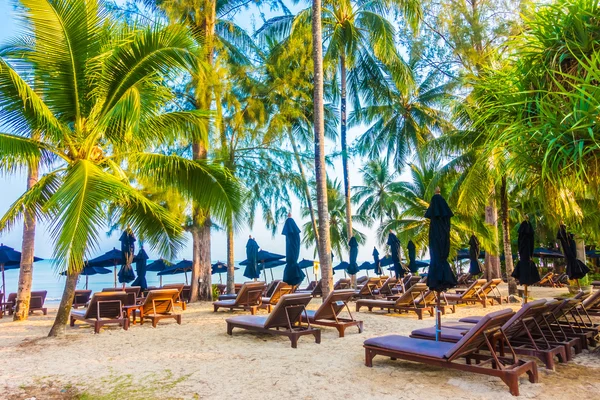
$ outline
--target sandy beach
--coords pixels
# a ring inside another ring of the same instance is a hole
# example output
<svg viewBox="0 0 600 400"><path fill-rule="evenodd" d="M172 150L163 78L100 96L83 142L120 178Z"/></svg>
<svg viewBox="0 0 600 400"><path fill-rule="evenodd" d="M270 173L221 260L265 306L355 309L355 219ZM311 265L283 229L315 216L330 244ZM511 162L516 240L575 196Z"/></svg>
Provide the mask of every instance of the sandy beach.
<svg viewBox="0 0 600 400"><path fill-rule="evenodd" d="M272 399L291 396L302 399L331 399L336 398L359 399L511 399L508 389L499 379L377 357L372 368L365 367L362 343L367 338L393 333L407 335L416 328L432 326L435 320L429 316L420 322L414 315L359 312L354 315L365 322L365 331L359 335L356 329L349 329L345 338L338 338L336 329L322 328L322 344L315 344L311 337L301 338L297 349L291 349L288 339L236 330L231 338L226 333L225 319L235 313L223 312L213 313L211 304L192 304L184 313L181 327L171 320L162 321L156 329L149 324L131 326L129 332L113 327L104 329L97 335L86 325L78 323L75 328L67 328L67 336L57 339L45 337L55 316L52 309L48 316L34 315L26 323L14 323L8 316L0 320L0 359L2 363L0 378L0 398L5 399L215 399L223 398ZM547 371L539 362L540 384L530 384L524 376L520 381L521 398L556 399L597 398L600 388L600 355L585 351L568 364L558 364L555 371ZM477 315L507 307L503 305L484 309L479 306L458 307L457 312L443 317L448 322L470 315ZM535 298L550 297L559 294L565 290L533 288ZM317 308L321 299L314 299L310 307Z"/></svg>

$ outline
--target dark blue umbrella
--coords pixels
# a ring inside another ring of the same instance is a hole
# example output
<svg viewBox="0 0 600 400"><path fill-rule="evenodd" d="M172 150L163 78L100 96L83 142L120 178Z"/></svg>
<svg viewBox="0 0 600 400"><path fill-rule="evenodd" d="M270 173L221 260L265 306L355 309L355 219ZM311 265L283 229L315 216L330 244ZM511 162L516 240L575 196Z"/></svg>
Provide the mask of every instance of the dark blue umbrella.
<svg viewBox="0 0 600 400"><path fill-rule="evenodd" d="M428 286L430 290L438 292L438 299L436 309L436 340L439 340L439 334L441 329L440 292L444 291L457 285L457 279L450 267L448 260L450 249L450 220L453 214L444 198L439 194L439 190L436 190L436 194L432 197L429 207L425 214L425 218L430 219L429 232L429 241L430 263L428 274Z"/></svg>
<svg viewBox="0 0 600 400"><path fill-rule="evenodd" d="M115 248L107 252L102 255L88 261L87 265L95 267L113 267L114 287L116 287L117 277L117 273L116 269L117 265L122 265L124 261L124 256L122 251Z"/></svg>
<svg viewBox="0 0 600 400"><path fill-rule="evenodd" d="M175 275L183 273L185 274L186 285L188 284L188 280L187 273L192 271L193 262L185 259L180 262L176 264L169 268L162 271L157 274L158 276Z"/></svg>
<svg viewBox="0 0 600 400"><path fill-rule="evenodd" d="M415 260L414 265L415 269L418 270L414 273L418 273L419 268L420 269L429 267L429 262L421 260ZM394 271L394 266L392 266L387 269L389 271Z"/></svg>
<svg viewBox="0 0 600 400"><path fill-rule="evenodd" d="M361 264L358 266L359 271L364 271L368 274L366 275L369 276L368 273L370 271L375 271L375 265L367 261L366 261Z"/></svg>
<svg viewBox="0 0 600 400"><path fill-rule="evenodd" d="M286 237L286 266L283 275L283 282L284 282L292 286L296 286L302 282L306 276L300 267L298 261L300 250L300 230L294 220L291 216L287 218L281 234Z"/></svg>
<svg viewBox="0 0 600 400"><path fill-rule="evenodd" d="M260 276L260 271L258 265L258 257L259 247L257 243L253 238L249 238L246 247L246 254L247 258L246 263L241 265L247 265L243 274L246 278L251 279L257 280Z"/></svg>
<svg viewBox="0 0 600 400"><path fill-rule="evenodd" d="M339 270L347 271L347 270L349 267L349 263L344 261L343 261L332 269L334 270L332 271L341 271Z"/></svg>
<svg viewBox="0 0 600 400"><path fill-rule="evenodd" d="M479 261L480 253L480 245L477 237L473 234L469 241L469 250L468 254L470 261L469 274L475 276L480 274L483 272Z"/></svg>
<svg viewBox="0 0 600 400"><path fill-rule="evenodd" d="M5 270L16 269L20 269L21 259L21 253L8 246L0 244L0 267L2 278L2 296L4 296L0 299L3 303L6 295L5 276ZM35 256L33 262L41 261L42 259Z"/></svg>
<svg viewBox="0 0 600 400"><path fill-rule="evenodd" d="M400 262L400 241L394 233L390 232L388 236L387 244L389 245L396 278L402 277L406 272L402 266Z"/></svg>
<svg viewBox="0 0 600 400"><path fill-rule="evenodd" d="M407 245L408 253L409 264L408 267L411 273L417 273L419 268L416 264L416 247L413 241L411 240L410 239Z"/></svg>
<svg viewBox="0 0 600 400"><path fill-rule="evenodd" d="M516 279L519 283L525 287L525 302L527 302L527 287L540 281L541 279L536 265L532 259L534 251L534 229L530 222L527 219L520 224L518 231L518 247L519 259L511 276Z"/></svg>
<svg viewBox="0 0 600 400"><path fill-rule="evenodd" d="M574 239L574 235L568 232L567 232L565 224L561 224L560 228L557 235L557 239L560 241L563 252L566 259L567 267L567 274L571 280L576 280L581 279L587 275L590 271L589 269L581 260L577 259L577 254L576 243Z"/></svg>
<svg viewBox="0 0 600 400"><path fill-rule="evenodd" d="M173 266L173 264L172 263L168 261L163 259L158 259L160 260L156 260L150 264L146 266L146 271L157 272L161 272ZM162 288L162 276L160 276L160 285Z"/></svg>
<svg viewBox="0 0 600 400"><path fill-rule="evenodd" d="M388 266L393 265L393 261L391 256L387 255L385 257L380 260L380 263L381 267L385 267ZM388 270L394 270L394 268L390 269Z"/></svg>
<svg viewBox="0 0 600 400"><path fill-rule="evenodd" d="M112 272L108 269L103 267L95 267L85 266L81 272L80 275L86 276L85 289L88 290L89 276L98 275L104 275L109 274ZM66 276L68 271L64 271L60 273L62 276Z"/></svg>
<svg viewBox="0 0 600 400"><path fill-rule="evenodd" d="M533 257L546 258L565 258L565 255L561 254L560 252L549 249L538 247L533 250Z"/></svg>
<svg viewBox="0 0 600 400"><path fill-rule="evenodd" d="M374 247L373 253L372 253L374 261L374 264L373 262L375 273L378 275L382 275L383 273L381 266L381 262L379 258L379 254L378 250Z"/></svg>
<svg viewBox="0 0 600 400"><path fill-rule="evenodd" d="M354 236L350 239L349 244L349 266L347 270L348 274L353 275L355 275L359 270L358 263L357 265L358 249L358 243L355 237Z"/></svg>
<svg viewBox="0 0 600 400"><path fill-rule="evenodd" d="M215 263L211 265L211 275L218 274L219 274L220 281L222 284L222 279L221 274L229 272L226 264L219 261L220 262ZM234 270L238 270L240 268L234 267Z"/></svg>
<svg viewBox="0 0 600 400"><path fill-rule="evenodd" d="M136 258L136 269L137 277L131 285L140 287L142 291L146 290L148 286L146 278L147 265L147 261L149 257L143 248L141 248Z"/></svg>
<svg viewBox="0 0 600 400"><path fill-rule="evenodd" d="M134 260L135 254L135 243L136 239L134 235L132 230L128 228L122 234L119 240L121 243L121 249L123 257L122 266L118 273L118 277L119 283L122 283L124 287L125 284L130 282L135 279L135 275L133 271L132 264Z"/></svg>

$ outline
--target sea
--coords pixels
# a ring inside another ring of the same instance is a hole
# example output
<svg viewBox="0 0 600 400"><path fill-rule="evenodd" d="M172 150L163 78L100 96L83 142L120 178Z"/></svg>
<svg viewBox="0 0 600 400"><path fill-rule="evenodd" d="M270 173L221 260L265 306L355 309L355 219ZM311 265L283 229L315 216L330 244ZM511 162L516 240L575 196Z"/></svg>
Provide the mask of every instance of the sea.
<svg viewBox="0 0 600 400"><path fill-rule="evenodd" d="M59 274L56 270L51 260L45 260L34 263L33 272L32 290L47 290L47 295L46 302L50 304L54 303L58 304L62 296L66 277ZM111 274L88 276L88 289L96 292L108 287L114 287L114 276L112 272ZM6 286L6 293L17 292L19 269L5 270ZM185 273L176 275L163 276L162 284L175 283L186 283ZM282 279L283 275L283 267L265 270L266 274L265 280L270 281L273 279ZM160 286L160 278L156 272L147 272L146 277L149 286ZM245 267L235 263L239 269L235 271L235 283L245 283L248 279L242 275ZM212 276L212 283L226 283L226 274L216 274ZM85 289L86 280L86 276L80 276L77 287L79 289ZM309 274L305 283L308 283L308 278L315 279L312 271L308 270ZM191 278L191 273L187 273L188 283ZM342 276L344 274L338 272L336 276L338 275ZM150 259L148 263L153 262Z"/></svg>

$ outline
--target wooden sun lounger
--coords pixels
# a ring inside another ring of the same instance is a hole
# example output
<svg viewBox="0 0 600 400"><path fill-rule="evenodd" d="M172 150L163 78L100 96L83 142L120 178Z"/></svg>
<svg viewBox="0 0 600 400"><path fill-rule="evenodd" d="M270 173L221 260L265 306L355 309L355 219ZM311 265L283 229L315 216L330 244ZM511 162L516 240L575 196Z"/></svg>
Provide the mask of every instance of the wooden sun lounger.
<svg viewBox="0 0 600 400"><path fill-rule="evenodd" d="M313 297L307 294L289 294L283 296L273 310L271 314L263 316L250 315L238 316L227 319L227 334L232 336L233 328L239 328L274 335L281 335L290 338L292 348L296 348L299 337L306 335L314 335L316 343L320 343L321 336L319 330L311 327L309 322L307 326L301 326L301 314L306 312L306 307Z"/></svg>
<svg viewBox="0 0 600 400"><path fill-rule="evenodd" d="M537 367L534 361L526 361L518 359L510 344L507 345L510 358L498 354L492 342L496 336L504 337L501 327L515 314L510 310L501 310L487 315L455 343L412 338L394 335L373 338L364 342L366 366L371 367L373 358L377 355L389 357L393 360L400 359L469 372L498 377L508 386L511 394L519 396L519 376L526 373L532 383L538 383L538 374ZM466 359L466 363L457 362L462 358Z"/></svg>
<svg viewBox="0 0 600 400"><path fill-rule="evenodd" d="M377 296L388 297L386 296L391 296L394 294L393 290L398 284L398 279L395 277L388 277L383 283L380 288L373 290L373 294Z"/></svg>
<svg viewBox="0 0 600 400"><path fill-rule="evenodd" d="M374 298L378 295L378 291L381 287L383 283L382 279L378 277L370 277L364 284L364 285L355 291L355 297L360 299L365 298Z"/></svg>
<svg viewBox="0 0 600 400"><path fill-rule="evenodd" d="M303 294L309 294L313 297L322 297L323 294L322 289L322 280L320 280L316 282L314 287L310 290L300 290L296 291L296 293Z"/></svg>
<svg viewBox="0 0 600 400"><path fill-rule="evenodd" d="M148 295L144 298L144 302L136 308L134 318L139 317L140 319L140 323L143 324L145 319L150 319L153 327L156 327L160 320L165 319L172 318L176 320L177 324L181 325L181 314L175 314L173 311L175 304L179 297L179 291L176 289L161 289L148 292Z"/></svg>
<svg viewBox="0 0 600 400"><path fill-rule="evenodd" d="M129 326L129 321L123 312L123 307L127 300L127 293L122 292L97 292L92 297L87 308L83 310L71 310L70 319L70 326L73 327L76 321L82 321L94 327L94 332L99 333L102 326L109 324L120 324L126 331Z"/></svg>
<svg viewBox="0 0 600 400"><path fill-rule="evenodd" d="M287 284L282 281L277 281L271 293L270 297L261 297L261 304L259 308L267 309L267 312L271 312L273 308L280 300L282 296L288 294L292 293L293 287Z"/></svg>
<svg viewBox="0 0 600 400"><path fill-rule="evenodd" d="M534 286L539 286L554 287L553 280L554 273L553 272L549 272L545 274L538 283L534 284Z"/></svg>
<svg viewBox="0 0 600 400"><path fill-rule="evenodd" d="M7 313L8 315L12 315L14 311L15 305L16 303L17 293L9 293L4 303L2 303L3 309L3 311Z"/></svg>
<svg viewBox="0 0 600 400"><path fill-rule="evenodd" d="M487 303L487 299L483 297L479 294L480 290L487 282L485 279L478 279L466 289L460 293L447 293L443 295L443 296L447 303L462 304L468 304L481 303L485 309Z"/></svg>
<svg viewBox="0 0 600 400"><path fill-rule="evenodd" d="M41 311L43 315L47 315L47 309L44 305L47 294L47 291L32 291L30 299L29 314L32 314L36 311ZM6 302L2 303L3 311L8 313L9 315L13 315L16 305L17 293L10 293L7 298Z"/></svg>
<svg viewBox="0 0 600 400"><path fill-rule="evenodd" d="M429 288L424 284L416 284L409 289L401 296L394 300L370 299L361 299L356 302L356 311L359 312L361 307L367 307L370 312L373 308L386 309L390 312L392 311L405 312L415 312L420 320L423 318L423 312L427 311L432 317L433 313L433 307L429 305L425 304L423 294L427 292Z"/></svg>
<svg viewBox="0 0 600 400"><path fill-rule="evenodd" d="M502 295L498 287L499 285L503 284L503 280L501 278L497 278L486 282L480 289L475 296L485 299L490 300L490 305L494 305L493 304L495 300L500 306L503 302L508 304L508 297Z"/></svg>
<svg viewBox="0 0 600 400"><path fill-rule="evenodd" d="M214 312L216 312L221 308L226 308L231 311L235 309L241 310L250 311L252 315L256 314L257 309L262 303L262 295L266 286L264 282L248 282L244 284L235 298L230 300L221 300L213 302Z"/></svg>
<svg viewBox="0 0 600 400"><path fill-rule="evenodd" d="M402 280L398 282L392 290L393 295L397 297L401 295L404 291L409 289L413 286L418 283L426 283L426 278L422 278L417 275L406 275ZM391 297L393 296L388 296Z"/></svg>
<svg viewBox="0 0 600 400"><path fill-rule="evenodd" d="M597 290L594 292L582 302L583 308L587 311L588 315L593 316L600 316L600 290Z"/></svg>
<svg viewBox="0 0 600 400"><path fill-rule="evenodd" d="M90 300L92 294L92 290L75 290L74 298L73 300L72 307L76 309L80 307L86 307L87 304Z"/></svg>
<svg viewBox="0 0 600 400"><path fill-rule="evenodd" d="M347 289L351 288L351 280L342 278L343 279L339 279L334 285L333 290L338 290Z"/></svg>
<svg viewBox="0 0 600 400"><path fill-rule="evenodd" d="M177 299L175 303L175 306L179 307L184 311L185 311L187 307L186 302L184 299L183 293L185 286L183 283L177 283L175 284L167 284L162 286L162 289L174 289L178 290L178 294Z"/></svg>
<svg viewBox="0 0 600 400"><path fill-rule="evenodd" d="M297 292L307 292L311 293L315 288L317 284L317 281L310 281L310 282L307 286L307 287L300 289L297 290Z"/></svg>
<svg viewBox="0 0 600 400"><path fill-rule="evenodd" d="M301 314L301 322L303 321L315 325L334 327L338 330L339 337L344 337L345 329L351 326L357 326L360 334L363 330L363 322L354 319L349 308L347 303L351 300L354 295L354 290L346 290L340 290L332 291L317 310L306 310L306 314ZM343 318L339 317L340 314L345 308L349 314L349 318Z"/></svg>
<svg viewBox="0 0 600 400"><path fill-rule="evenodd" d="M561 344L549 342L543 333L539 323L546 309L546 300L543 299L524 304L502 327L505 336L515 353L538 358L545 363L547 369L554 370L554 357L558 358L559 362L567 362L566 348ZM475 325L462 319L459 323L453 323L443 324L439 337L440 341L457 342ZM413 330L410 337L432 340L436 340L436 327ZM498 348L502 353L505 342L493 339L494 348ZM486 317L478 317L479 321Z"/></svg>

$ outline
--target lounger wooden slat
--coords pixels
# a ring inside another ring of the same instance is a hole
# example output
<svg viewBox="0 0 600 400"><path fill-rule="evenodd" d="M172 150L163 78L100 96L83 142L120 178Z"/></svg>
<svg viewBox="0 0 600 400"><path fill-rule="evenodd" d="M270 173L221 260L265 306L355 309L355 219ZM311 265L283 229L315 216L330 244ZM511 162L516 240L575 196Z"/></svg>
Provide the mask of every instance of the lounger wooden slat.
<svg viewBox="0 0 600 400"><path fill-rule="evenodd" d="M501 327L515 314L510 310L502 310L487 315L456 343L411 338L395 335L373 338L364 342L366 366L373 367L373 357L380 355L396 359L401 359L446 368L499 377L509 388L511 394L519 396L519 376L527 374L530 382L534 383L538 382L538 372L535 362L518 359L512 348L508 344L508 350L509 357L498 355L492 342L497 335L503 336ZM465 359L466 363L457 362L461 359Z"/></svg>
<svg viewBox="0 0 600 400"><path fill-rule="evenodd" d="M181 314L177 314L173 312L175 304L179 297L179 291L176 289L162 289L158 290L149 291L144 301L136 311L135 309L135 317L140 317L140 323L143 324L144 320L147 319L151 320L153 328L154 326L155 328L160 320L173 318L181 326Z"/></svg>
<svg viewBox="0 0 600 400"><path fill-rule="evenodd" d="M92 294L92 290L75 290L75 293L73 301L72 307L76 309L80 307L86 307L86 306L90 299Z"/></svg>
<svg viewBox="0 0 600 400"><path fill-rule="evenodd" d="M296 293L283 296L269 315L264 316L249 315L232 317L227 319L227 334L232 336L234 328L238 328L263 333L286 336L290 339L292 348L297 348L297 344L299 337L306 335L314 335L316 343L320 343L321 337L320 330L312 327L309 322L307 326L301 325L301 314L306 312L306 307L312 298L309 294L298 294Z"/></svg>
<svg viewBox="0 0 600 400"><path fill-rule="evenodd" d="M271 312L273 308L279 301L283 295L289 294L293 292L293 287L287 284L282 281L277 281L271 293L270 297L261 297L261 304L259 308L267 309L267 312Z"/></svg>
<svg viewBox="0 0 600 400"><path fill-rule="evenodd" d="M409 289L401 296L395 300L369 299L359 299L356 303L356 311L359 312L362 307L367 307L370 312L374 308L385 309L389 312L393 311L404 312L412 312L416 313L419 319L422 319L424 312L428 312L433 317L433 306L425 304L422 295L428 291L426 284L416 284Z"/></svg>
<svg viewBox="0 0 600 400"><path fill-rule="evenodd" d="M76 321L82 321L94 327L94 332L99 333L102 326L109 324L120 324L126 331L129 326L129 321L123 312L123 307L127 301L128 295L122 291L120 292L97 292L92 297L87 308L83 310L71 310L70 319L70 326L73 327Z"/></svg>
<svg viewBox="0 0 600 400"><path fill-rule="evenodd" d="M236 309L239 310L250 311L252 315L255 315L258 308L262 303L262 295L266 286L264 282L248 282L244 284L235 298L230 300L220 300L213 303L214 311L215 313L221 308L226 308L232 311Z"/></svg>
<svg viewBox="0 0 600 400"><path fill-rule="evenodd" d="M460 293L447 293L443 295L447 303L462 304L471 304L478 303L482 304L484 308L486 307L488 300L480 295L480 290L488 281L484 279L478 279L466 289Z"/></svg>
<svg viewBox="0 0 600 400"><path fill-rule="evenodd" d="M346 328L353 326L357 327L360 334L363 330L363 322L354 319L347 303L351 300L355 292L351 290L338 290L332 291L317 310L306 310L306 314L301 314L301 321L307 322L314 325L333 327L338 330L339 337L344 337ZM345 308L349 314L349 318L343 318L339 316Z"/></svg>
<svg viewBox="0 0 600 400"><path fill-rule="evenodd" d="M184 295L183 293L185 286L183 283L178 283L174 284L169 284L163 285L161 289L174 289L178 290L178 295L176 303L175 301L175 306L180 308L184 311L185 311L187 307Z"/></svg>

